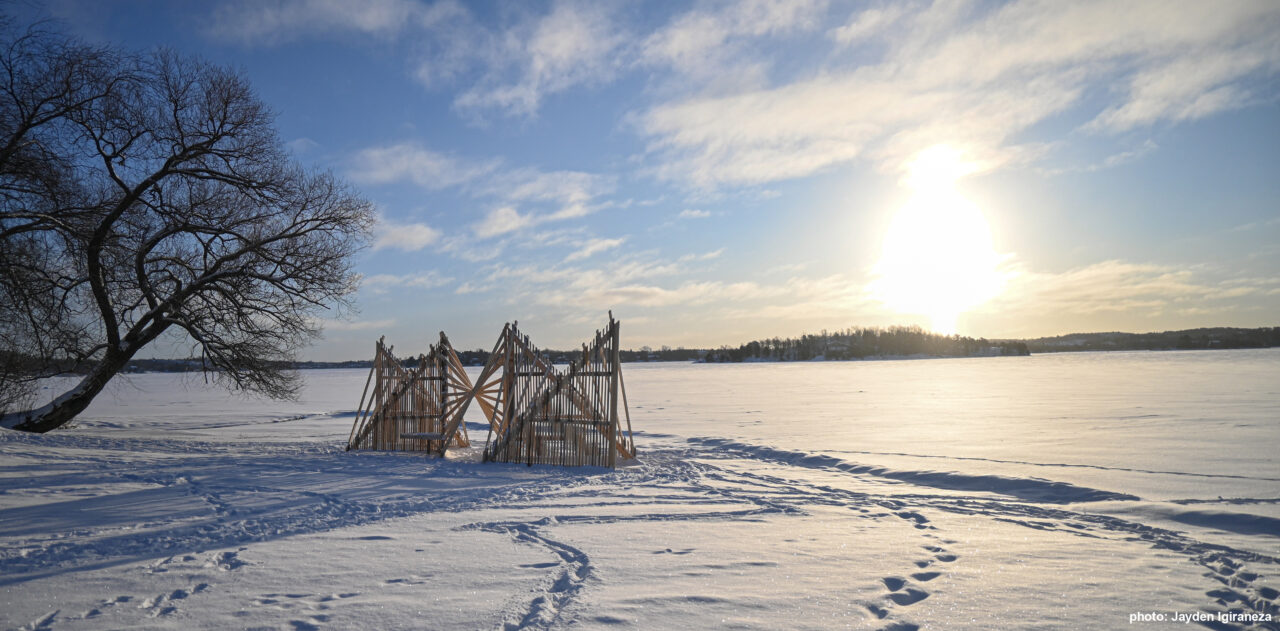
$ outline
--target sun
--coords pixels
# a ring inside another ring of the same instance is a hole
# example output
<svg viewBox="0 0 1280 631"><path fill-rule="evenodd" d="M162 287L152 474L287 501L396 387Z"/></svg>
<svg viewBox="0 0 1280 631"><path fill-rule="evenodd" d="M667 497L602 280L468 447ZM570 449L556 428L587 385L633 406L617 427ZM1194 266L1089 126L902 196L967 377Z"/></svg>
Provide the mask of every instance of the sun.
<svg viewBox="0 0 1280 631"><path fill-rule="evenodd" d="M913 161L906 181L913 191L912 196L896 214L884 239L882 255L875 268L872 291L886 306L901 313L928 316L934 332L956 334L957 319L963 313L989 300L1000 292L1003 283L998 268L1000 259L993 247L989 227L981 211L955 189L955 180L975 170L973 165L964 161L961 153L948 146L940 145L921 152Z"/></svg>

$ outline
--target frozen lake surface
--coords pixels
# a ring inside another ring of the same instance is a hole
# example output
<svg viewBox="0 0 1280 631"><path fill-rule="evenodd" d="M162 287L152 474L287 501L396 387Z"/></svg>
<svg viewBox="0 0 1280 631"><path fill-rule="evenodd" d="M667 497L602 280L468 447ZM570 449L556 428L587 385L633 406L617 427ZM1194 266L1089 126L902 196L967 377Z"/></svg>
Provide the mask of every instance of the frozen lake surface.
<svg viewBox="0 0 1280 631"><path fill-rule="evenodd" d="M481 464L477 454L487 432L477 413L469 419L473 447L438 460L417 455L343 452L366 371L306 371L308 388L296 403L237 398L187 375L145 374L112 385L72 428L39 437L0 430L0 627L35 629L158 628L558 628L1037 629L1165 628L1188 620L1202 628L1280 628L1280 349L1250 351L1061 354L979 359L762 364L624 364L624 373L640 461L615 471Z"/></svg>

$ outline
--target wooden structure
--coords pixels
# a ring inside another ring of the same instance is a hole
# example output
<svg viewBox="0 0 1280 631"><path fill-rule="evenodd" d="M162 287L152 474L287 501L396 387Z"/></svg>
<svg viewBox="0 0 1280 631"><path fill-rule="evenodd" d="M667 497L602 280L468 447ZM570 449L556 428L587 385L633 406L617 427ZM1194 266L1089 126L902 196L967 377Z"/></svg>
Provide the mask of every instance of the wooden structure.
<svg viewBox="0 0 1280 631"><path fill-rule="evenodd" d="M420 364L421 368L406 378L393 375L385 383L376 358L372 375L380 376L374 399L357 417L348 449L407 449L442 454L450 446L466 446L465 414L473 399L480 407L491 429L484 453L485 461L572 466L616 466L617 460L636 457L619 356L619 323L610 316L608 328L597 332L592 342L582 346L581 354L563 369L558 369L520 332L516 323L506 325L474 384L470 381L443 333L440 342ZM444 389L430 390L425 405L397 403L399 399L418 395L409 383L424 382L433 377ZM383 426L399 422L405 408L424 411L423 430L409 429L407 423L392 429ZM379 357L390 354L379 341ZM390 437L382 442L372 437Z"/></svg>
<svg viewBox="0 0 1280 631"><path fill-rule="evenodd" d="M557 371L513 324L505 330L505 347L498 359L504 362L501 392L502 422L493 426L484 454L486 461L573 466L584 465L614 467L618 458L633 458L635 451L622 381L619 353L619 323L610 317L608 328L597 332L593 341L583 345L581 354L563 369Z"/></svg>
<svg viewBox="0 0 1280 631"><path fill-rule="evenodd" d="M403 451L437 451L449 446L466 447L470 445L465 426L449 434L444 433L450 403L471 389L471 383L447 338L442 332L440 342L432 347L427 355L419 356L417 366L408 368L380 338L376 344L374 360L348 441L347 450L360 449Z"/></svg>

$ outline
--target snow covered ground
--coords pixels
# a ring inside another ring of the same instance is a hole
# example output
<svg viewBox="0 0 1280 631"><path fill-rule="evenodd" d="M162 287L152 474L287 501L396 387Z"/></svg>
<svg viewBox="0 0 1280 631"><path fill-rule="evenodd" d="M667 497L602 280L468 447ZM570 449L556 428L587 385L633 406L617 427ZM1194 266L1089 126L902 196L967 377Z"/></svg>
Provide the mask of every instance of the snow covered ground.
<svg viewBox="0 0 1280 631"><path fill-rule="evenodd" d="M1280 350L1085 354L954 360L723 365L627 364L624 368L640 462L614 471L478 463L485 427L470 423L475 448L438 460L417 455L343 452L365 372L311 370L303 400L285 403L238 399L189 376L149 373L112 386L72 428L39 437L0 430L0 627L29 629L416 628L1089 629L1130 628L1280 628Z"/></svg>

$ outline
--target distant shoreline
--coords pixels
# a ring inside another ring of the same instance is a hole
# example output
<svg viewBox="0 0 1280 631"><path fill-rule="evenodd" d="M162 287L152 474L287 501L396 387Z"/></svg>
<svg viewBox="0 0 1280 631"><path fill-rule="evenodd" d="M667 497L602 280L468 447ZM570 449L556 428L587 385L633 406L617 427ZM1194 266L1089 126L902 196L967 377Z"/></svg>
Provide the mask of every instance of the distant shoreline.
<svg viewBox="0 0 1280 631"><path fill-rule="evenodd" d="M980 358L1087 352L1133 352L1248 350L1280 347L1280 343L1260 345L1229 345L1218 338L1203 340L1203 345L1195 346L1196 339L1190 337L1189 332L1178 331L1158 334L1099 333L1081 334L1031 340L998 340L997 343L1021 342L1027 344L1028 353L999 353L989 352L959 355L919 354L888 354L833 358L819 356L803 359L768 357L750 357L739 360L707 360L705 356L715 354L718 349L676 349L683 357L649 357L664 352L623 351L623 363L792 363L870 361L908 361L934 359ZM134 373L200 372L202 368L199 359L144 359L131 361L125 372ZM372 367L372 360L347 360L334 362L314 361L297 362L291 367L301 370L348 369L368 369ZM1190 346L1182 339L1183 346L1137 346L1121 345L1126 336L1141 338L1166 336L1170 334L1186 335L1192 341ZM475 351L460 352L464 364L478 366L484 363ZM568 354L551 350L547 354L552 363L567 363ZM1242 329L1238 331L1280 331L1276 329ZM1046 340L1055 340L1058 344L1048 344ZM1197 331L1216 331L1219 329L1202 329ZM414 358L405 358L410 363Z"/></svg>

